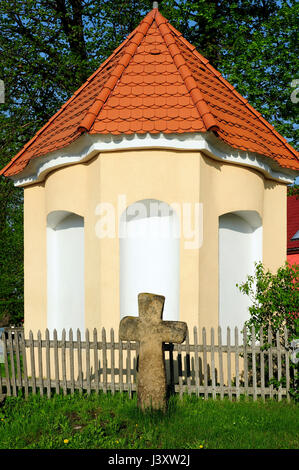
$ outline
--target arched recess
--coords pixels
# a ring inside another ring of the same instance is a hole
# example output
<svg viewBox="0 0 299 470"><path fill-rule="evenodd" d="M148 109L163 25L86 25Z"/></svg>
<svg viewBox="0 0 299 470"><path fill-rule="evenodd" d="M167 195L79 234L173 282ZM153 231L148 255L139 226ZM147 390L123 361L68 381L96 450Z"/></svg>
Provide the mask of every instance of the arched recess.
<svg viewBox="0 0 299 470"><path fill-rule="evenodd" d="M55 328L60 336L63 328L66 328L67 336L71 327L75 335L78 327L84 337L85 318L84 320L84 300L85 295L84 278L84 218L74 213L63 211L52 211L47 218L47 324L51 333Z"/></svg>
<svg viewBox="0 0 299 470"><path fill-rule="evenodd" d="M180 247L179 224L179 219L175 211L167 203L153 199L146 199L136 202L127 208L120 217L119 239L120 247L120 308L121 318L127 315L138 316L138 307L137 298L139 293L144 292L153 293L165 296L165 300L163 316L163 320L179 320Z"/></svg>
<svg viewBox="0 0 299 470"><path fill-rule="evenodd" d="M250 301L249 297L241 293L235 283L241 284L248 276L254 274L254 263L262 260L262 221L258 213L254 211L237 211L235 212L227 213L219 217L219 324L222 329L222 341L226 343L227 327L230 327L234 336L233 329L237 326L240 332L243 327L245 321L249 319L249 311Z"/></svg>

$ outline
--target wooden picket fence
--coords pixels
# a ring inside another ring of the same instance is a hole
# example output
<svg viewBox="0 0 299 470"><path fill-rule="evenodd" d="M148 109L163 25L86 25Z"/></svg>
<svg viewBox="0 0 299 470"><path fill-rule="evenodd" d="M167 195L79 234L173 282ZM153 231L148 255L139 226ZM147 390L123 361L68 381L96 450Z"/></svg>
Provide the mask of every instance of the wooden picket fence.
<svg viewBox="0 0 299 470"><path fill-rule="evenodd" d="M67 338L64 329L60 339L54 329L52 337L47 329L43 339L40 330L35 339L31 331L27 340L22 329L17 331L9 330L2 334L2 340L4 363L0 364L0 395L17 396L20 391L27 397L29 393L51 396L56 393L93 392L127 392L131 396L136 389L136 372L139 343L126 341L115 341L114 329L111 329L109 342L106 337L106 330L103 328L99 339L97 329L93 330L92 339L88 329L83 339L78 329L75 339L71 329ZM247 341L248 332L244 331L241 344L239 344L239 333L236 327L232 333L227 329L226 344L222 344L222 334L221 327L217 330L211 329L208 342L206 329L193 328L193 345L188 334L184 344L164 344L167 381L171 391L181 396L185 393L204 397L228 397L232 400L239 400L241 396L252 396L255 401L259 396L264 400L268 397L280 400L284 397L290 401L290 354L287 331L284 331L284 338L280 337L278 331L274 339L269 329L267 342L270 346L265 349L262 331L259 332L259 341L255 341L255 333L252 329L252 342Z"/></svg>

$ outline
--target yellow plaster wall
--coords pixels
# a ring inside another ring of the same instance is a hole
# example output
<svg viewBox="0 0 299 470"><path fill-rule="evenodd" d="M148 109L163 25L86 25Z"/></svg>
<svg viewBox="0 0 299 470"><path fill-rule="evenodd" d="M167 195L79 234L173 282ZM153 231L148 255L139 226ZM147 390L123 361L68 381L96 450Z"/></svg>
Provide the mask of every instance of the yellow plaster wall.
<svg viewBox="0 0 299 470"><path fill-rule="evenodd" d="M188 322L189 326L218 327L218 217L224 213L237 210L253 210L258 212L263 220L263 260L266 266L274 270L286 260L286 186L266 179L256 170L236 165L218 162L197 152L162 150L134 150L119 152L102 153L87 163L73 165L50 172L43 184L25 187L25 329L46 329L47 286L46 277L46 218L48 213L54 210L67 210L83 216L85 220L85 322L86 328L102 327L118 329L120 315L119 308L119 241L117 237L100 239L96 237L96 225L99 219L95 209L100 202L112 203L117 210L118 195L125 195L127 206L138 200L150 198L161 200L167 203L203 203L203 246L199 249L185 249L183 237L181 241L180 260L180 319Z"/></svg>

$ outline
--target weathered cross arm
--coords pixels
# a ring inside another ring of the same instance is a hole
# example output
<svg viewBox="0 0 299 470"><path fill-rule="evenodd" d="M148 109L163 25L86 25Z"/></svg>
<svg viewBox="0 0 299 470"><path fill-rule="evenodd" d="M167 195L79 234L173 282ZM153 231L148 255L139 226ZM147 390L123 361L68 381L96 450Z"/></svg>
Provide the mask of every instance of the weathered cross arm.
<svg viewBox="0 0 299 470"><path fill-rule="evenodd" d="M119 336L120 340L125 341L140 341L139 329L140 319L132 316L126 316L121 320L119 328Z"/></svg>
<svg viewBox="0 0 299 470"><path fill-rule="evenodd" d="M163 335L163 342L176 343L180 343L184 342L185 339L187 334L187 325L185 322L175 321L163 321L163 323L161 326L161 335Z"/></svg>

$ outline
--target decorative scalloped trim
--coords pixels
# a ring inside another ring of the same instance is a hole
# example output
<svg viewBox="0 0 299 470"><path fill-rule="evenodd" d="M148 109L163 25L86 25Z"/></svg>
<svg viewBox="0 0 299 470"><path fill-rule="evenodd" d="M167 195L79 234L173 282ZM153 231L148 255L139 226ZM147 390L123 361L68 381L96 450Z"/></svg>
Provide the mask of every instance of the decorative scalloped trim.
<svg viewBox="0 0 299 470"><path fill-rule="evenodd" d="M34 159L29 164L23 171L16 176L11 178L14 182L15 186L25 186L37 183L43 181L46 176L49 172L61 167L85 162L102 152L110 152L124 150L149 149L164 149L186 151L201 151L210 157L217 160L229 163L240 165L258 170L268 178L287 184L293 183L297 175L296 171L288 170L283 170L273 161L266 157L250 152L234 149L219 141L213 133L159 134L151 134L120 135L119 136L94 134L92 135L84 134L65 149L52 152L45 156Z"/></svg>

